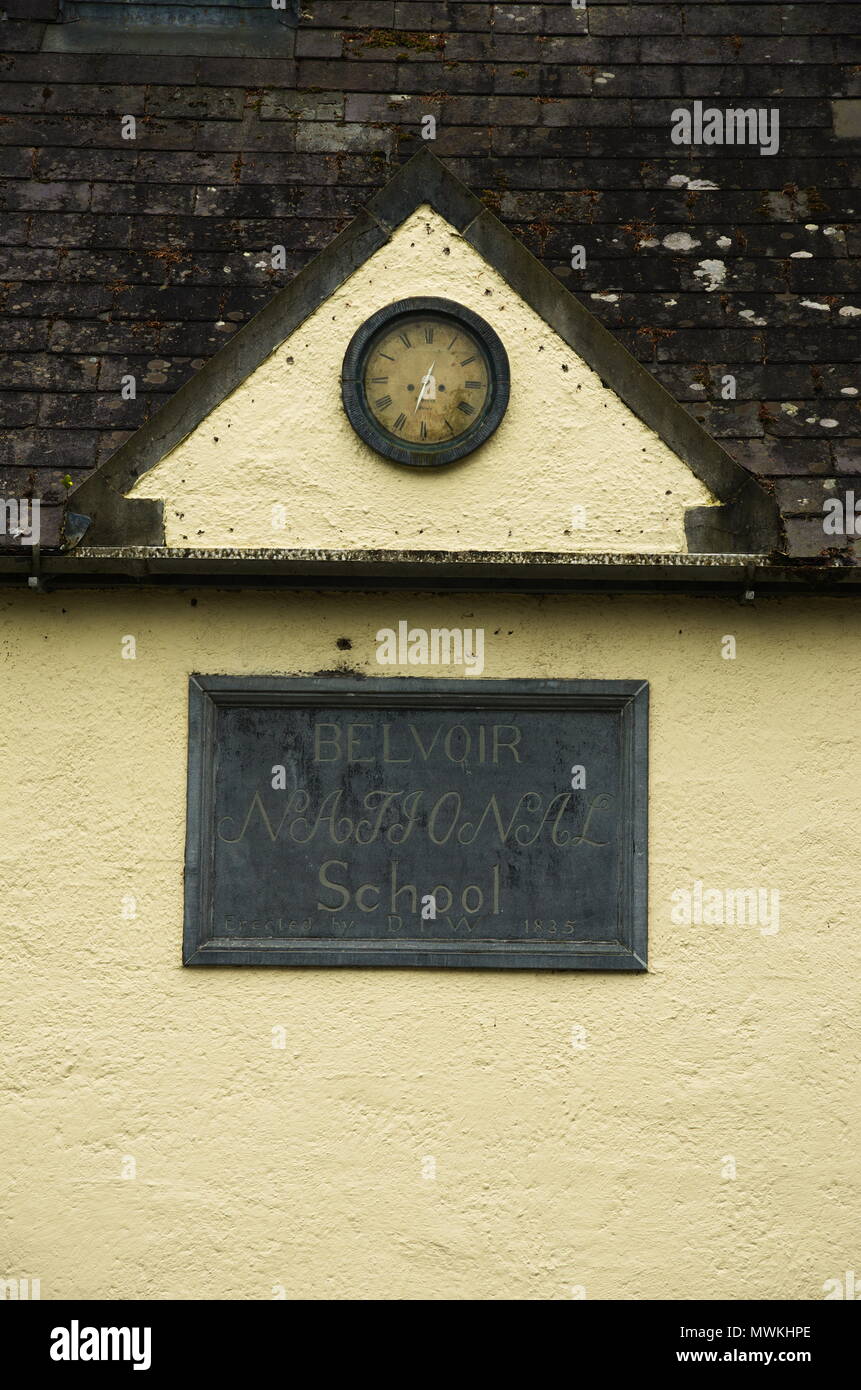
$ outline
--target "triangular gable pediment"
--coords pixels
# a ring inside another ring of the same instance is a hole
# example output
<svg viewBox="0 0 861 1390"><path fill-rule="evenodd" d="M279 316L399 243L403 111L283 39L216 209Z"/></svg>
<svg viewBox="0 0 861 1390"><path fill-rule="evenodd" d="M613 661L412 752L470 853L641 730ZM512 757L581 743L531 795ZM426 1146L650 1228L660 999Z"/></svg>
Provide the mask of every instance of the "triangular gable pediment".
<svg viewBox="0 0 861 1390"><path fill-rule="evenodd" d="M258 551L264 549L367 553L396 551L608 553L764 552L777 543L776 509L772 499L557 280L430 153L422 152L405 165L359 217L74 494L70 506L89 520L85 546L137 546ZM491 438L463 461L432 469L406 468L382 458L354 432L341 406L341 366L348 343L361 323L384 305L416 295L440 296L482 315L504 342L511 366L511 396L504 419Z"/></svg>

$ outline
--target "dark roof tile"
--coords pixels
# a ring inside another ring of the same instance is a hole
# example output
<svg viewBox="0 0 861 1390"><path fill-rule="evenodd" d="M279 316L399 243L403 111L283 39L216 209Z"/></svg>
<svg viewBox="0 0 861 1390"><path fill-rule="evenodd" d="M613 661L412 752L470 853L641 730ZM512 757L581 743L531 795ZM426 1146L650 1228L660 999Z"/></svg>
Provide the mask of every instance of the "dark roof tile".
<svg viewBox="0 0 861 1390"><path fill-rule="evenodd" d="M44 24L31 22L35 0L8 0L0 99L0 178L4 179L0 283L0 482L24 479L47 497L103 460L353 217L421 142L420 116L437 117L435 152L754 475L775 481L795 554L809 557L823 550L816 520L829 476L857 482L861 467L856 389L861 275L857 141L835 134L832 100L861 94L853 5L825 3L590 3L588 13L569 4L395 3L391 0L303 0L295 59L41 53ZM720 107L740 104L780 108L781 149L768 158L753 150L672 145L671 112L697 99ZM273 243L286 246L287 268L276 272L265 261ZM736 400L722 401L719 382L726 373L737 377ZM136 400L122 401L119 383L130 372L137 380ZM137 139L124 141L119 118L136 115ZM571 270L571 245L586 247L586 269Z"/></svg>

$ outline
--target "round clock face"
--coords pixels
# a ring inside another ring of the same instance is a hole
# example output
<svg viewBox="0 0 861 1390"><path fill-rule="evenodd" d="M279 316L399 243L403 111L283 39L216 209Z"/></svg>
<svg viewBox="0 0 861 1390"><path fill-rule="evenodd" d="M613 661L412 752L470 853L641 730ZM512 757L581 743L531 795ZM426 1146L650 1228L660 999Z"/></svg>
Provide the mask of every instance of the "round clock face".
<svg viewBox="0 0 861 1390"><path fill-rule="evenodd" d="M471 452L493 432L504 413L508 397L508 362L503 346L494 331L474 313L448 301L426 298L393 304L372 317L355 335L345 358L342 386L346 413L359 434L379 452L400 462L421 466L450 462Z"/></svg>

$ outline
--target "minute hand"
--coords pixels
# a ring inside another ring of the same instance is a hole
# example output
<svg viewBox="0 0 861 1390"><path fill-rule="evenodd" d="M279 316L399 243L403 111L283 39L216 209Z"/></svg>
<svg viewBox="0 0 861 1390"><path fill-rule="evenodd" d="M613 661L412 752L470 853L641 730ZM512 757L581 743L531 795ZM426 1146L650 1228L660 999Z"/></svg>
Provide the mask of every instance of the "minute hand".
<svg viewBox="0 0 861 1390"><path fill-rule="evenodd" d="M429 383L435 364L435 358L422 381L421 386L414 411L416 413Z"/></svg>

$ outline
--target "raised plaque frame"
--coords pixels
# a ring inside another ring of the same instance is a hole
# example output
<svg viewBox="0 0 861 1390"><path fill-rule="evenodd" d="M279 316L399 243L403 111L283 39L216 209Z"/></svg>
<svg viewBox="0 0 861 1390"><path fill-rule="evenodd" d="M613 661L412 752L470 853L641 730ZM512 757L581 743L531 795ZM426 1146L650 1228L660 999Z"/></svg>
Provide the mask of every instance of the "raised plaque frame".
<svg viewBox="0 0 861 1390"><path fill-rule="evenodd" d="M480 968L622 971L643 972L647 965L648 682L640 680L513 680L258 676L194 675L189 681L189 743L183 963L189 965ZM450 945L417 939L316 939L213 937L209 926L213 913L214 838L213 825L217 714L222 707L298 707L311 706L345 710L400 709L555 711L608 711L619 716L620 752L620 859L617 922L598 939L563 943L526 941L520 939L455 941Z"/></svg>

